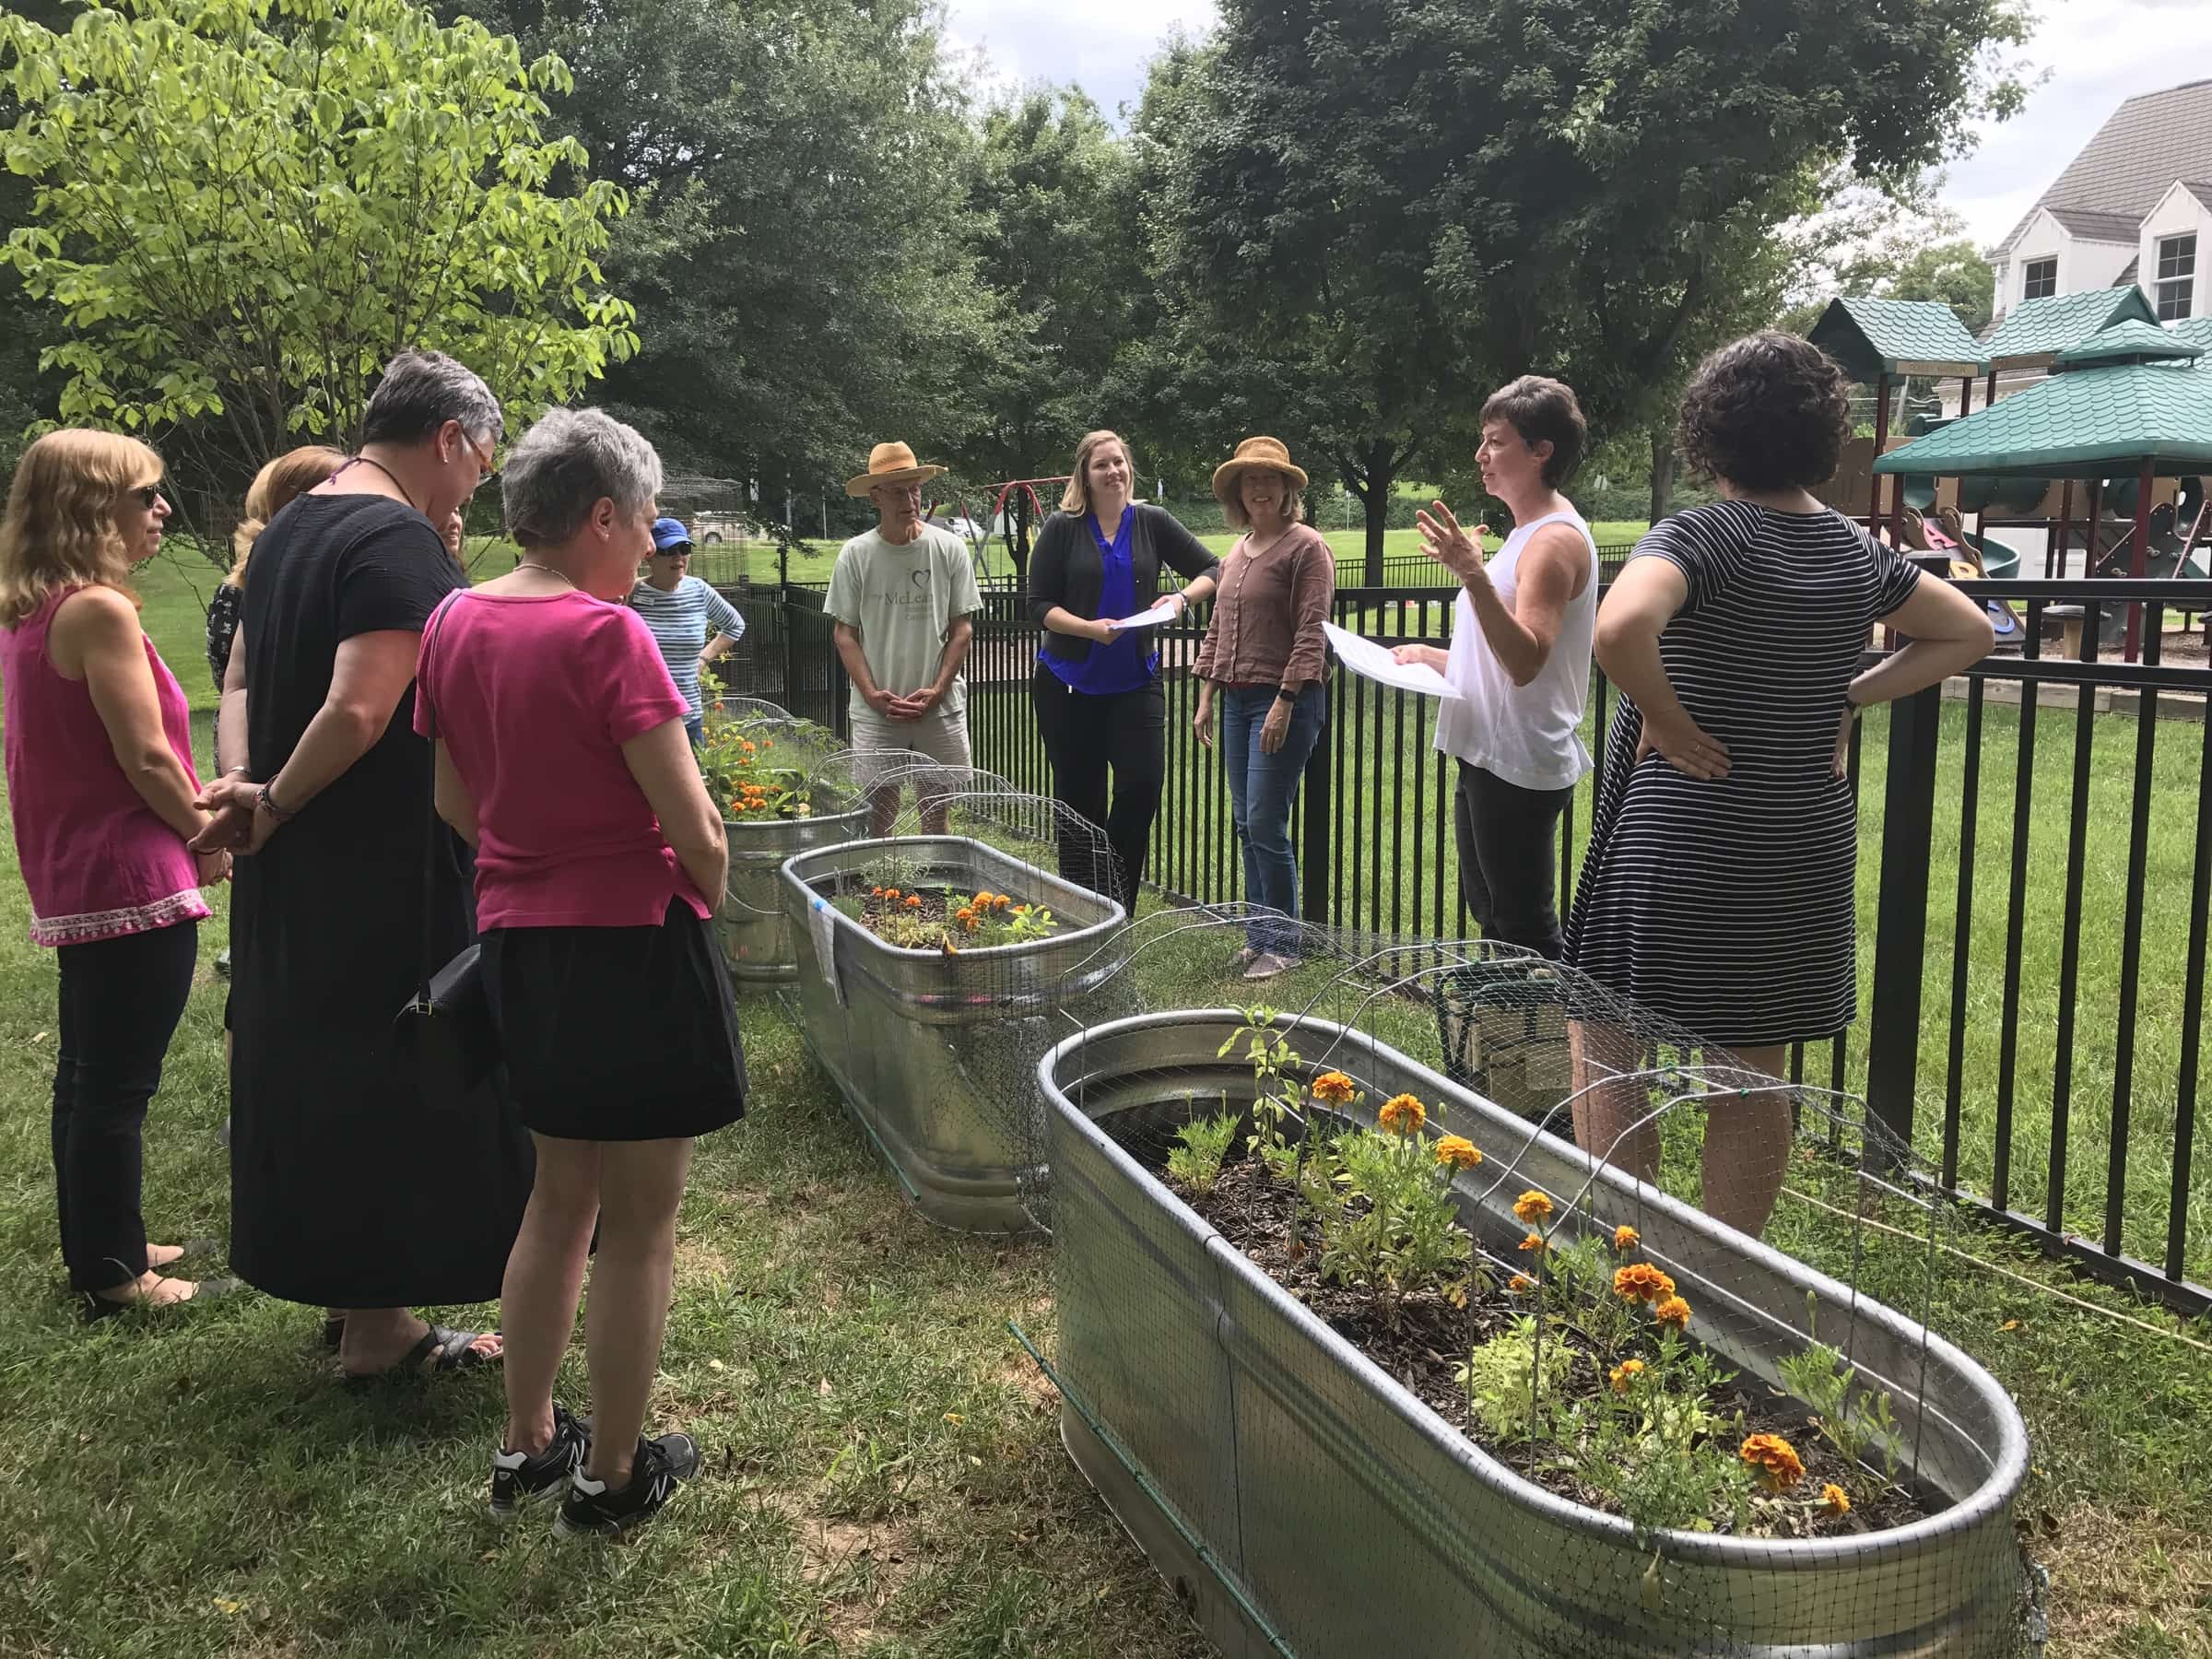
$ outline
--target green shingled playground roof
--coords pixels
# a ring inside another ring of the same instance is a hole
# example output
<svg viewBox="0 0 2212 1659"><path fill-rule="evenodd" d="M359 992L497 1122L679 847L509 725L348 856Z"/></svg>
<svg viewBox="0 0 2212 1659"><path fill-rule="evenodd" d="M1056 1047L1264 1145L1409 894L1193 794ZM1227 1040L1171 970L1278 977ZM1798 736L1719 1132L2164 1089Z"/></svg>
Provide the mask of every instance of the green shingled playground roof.
<svg viewBox="0 0 2212 1659"><path fill-rule="evenodd" d="M2027 300L2010 312L1983 347L1990 366L1999 369L2049 365L2061 353L2122 322L2132 319L2157 325L2157 316L2140 288L2132 284L2117 288Z"/></svg>
<svg viewBox="0 0 2212 1659"><path fill-rule="evenodd" d="M1837 360L1856 382L1872 383L1880 376L1911 373L1928 375L1965 375L1984 372L1989 366L1982 351L1954 312L1941 302L1841 298L1831 301L1806 336Z"/></svg>
<svg viewBox="0 0 2212 1659"><path fill-rule="evenodd" d="M2130 319L2097 334L2058 355L2056 367L2069 369L2131 361L2191 360L2204 355L2205 347L2177 335L2161 325Z"/></svg>
<svg viewBox="0 0 2212 1659"><path fill-rule="evenodd" d="M2171 325L2169 332L2175 337L2206 347L2208 354L2212 354L2212 314L2178 322ZM2199 367L2212 368L2212 355L2199 361Z"/></svg>
<svg viewBox="0 0 2212 1659"><path fill-rule="evenodd" d="M2185 360L2126 363L2063 371L1877 458L1873 470L1879 474L2030 476L2051 477L2108 477L2136 471L2147 458L2159 477L2212 472L2212 374Z"/></svg>

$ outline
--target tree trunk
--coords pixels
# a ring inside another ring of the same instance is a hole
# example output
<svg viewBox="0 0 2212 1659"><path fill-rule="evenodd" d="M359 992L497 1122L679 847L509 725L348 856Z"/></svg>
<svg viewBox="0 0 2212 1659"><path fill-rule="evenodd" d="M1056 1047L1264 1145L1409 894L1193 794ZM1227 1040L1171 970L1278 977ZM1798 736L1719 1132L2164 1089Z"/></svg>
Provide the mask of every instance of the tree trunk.
<svg viewBox="0 0 2212 1659"><path fill-rule="evenodd" d="M1366 528L1362 584L1378 588L1386 584L1383 563L1388 512L1394 490L1396 471L1394 445L1382 440L1371 445L1366 457L1364 503L1366 513Z"/></svg>
<svg viewBox="0 0 2212 1659"><path fill-rule="evenodd" d="M1668 515L1668 504L1674 482L1677 460L1671 431L1663 426L1653 428L1651 437L1651 461L1649 522L1654 525Z"/></svg>

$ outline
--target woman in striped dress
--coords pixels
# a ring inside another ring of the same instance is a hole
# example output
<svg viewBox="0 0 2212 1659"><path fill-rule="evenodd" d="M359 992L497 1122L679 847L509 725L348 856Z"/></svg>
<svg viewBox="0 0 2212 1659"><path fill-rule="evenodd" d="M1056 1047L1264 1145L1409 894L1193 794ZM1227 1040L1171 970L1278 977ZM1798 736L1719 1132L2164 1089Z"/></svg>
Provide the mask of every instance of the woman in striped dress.
<svg viewBox="0 0 2212 1659"><path fill-rule="evenodd" d="M1594 829L1570 925L1569 960L1609 991L1673 1021L1755 1072L1778 1077L1789 1045L1838 1035L1855 1017L1855 800L1843 774L1851 725L1864 708L1920 691L1980 659L1993 643L1984 612L1942 581L1929 578L1808 492L1832 476L1846 430L1846 377L1804 339L1770 331L1732 343L1707 359L1683 398L1677 442L1690 467L1712 477L1724 500L1666 520L1646 535L1599 609L1594 654L1622 696L1606 755ZM1716 1218L1754 1234L1765 1225L1783 1175L1792 1124L1784 1095L1772 1089L1711 1105L1704 1152L1704 1208ZM1576 1033L1583 1067L1575 1116L1579 1142L1644 1180L1656 1174L1659 1143L1641 1085L1600 1080L1638 1066L1630 1038L1585 1022ZM1861 664L1874 626L1897 628L1911 642L1867 668Z"/></svg>

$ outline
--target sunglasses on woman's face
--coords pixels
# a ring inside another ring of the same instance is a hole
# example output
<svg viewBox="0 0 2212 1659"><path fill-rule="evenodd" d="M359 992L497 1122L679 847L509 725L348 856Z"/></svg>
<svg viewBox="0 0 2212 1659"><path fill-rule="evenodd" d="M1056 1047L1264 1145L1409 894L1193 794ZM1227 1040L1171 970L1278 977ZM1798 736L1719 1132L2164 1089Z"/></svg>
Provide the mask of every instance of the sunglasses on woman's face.
<svg viewBox="0 0 2212 1659"><path fill-rule="evenodd" d="M162 497L161 488L158 483L129 489L124 492L127 498L135 500L142 508L150 511Z"/></svg>

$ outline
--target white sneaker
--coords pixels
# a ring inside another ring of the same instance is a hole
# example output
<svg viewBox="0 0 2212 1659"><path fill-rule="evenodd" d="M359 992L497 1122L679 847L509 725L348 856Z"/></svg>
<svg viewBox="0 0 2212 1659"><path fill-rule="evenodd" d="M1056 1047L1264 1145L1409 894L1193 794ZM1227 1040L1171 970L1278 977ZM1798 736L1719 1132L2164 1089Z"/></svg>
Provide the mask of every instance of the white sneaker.
<svg viewBox="0 0 2212 1659"><path fill-rule="evenodd" d="M1273 978L1300 965L1296 960L1272 952L1261 952L1254 957L1247 967L1243 976L1248 981L1260 981Z"/></svg>

